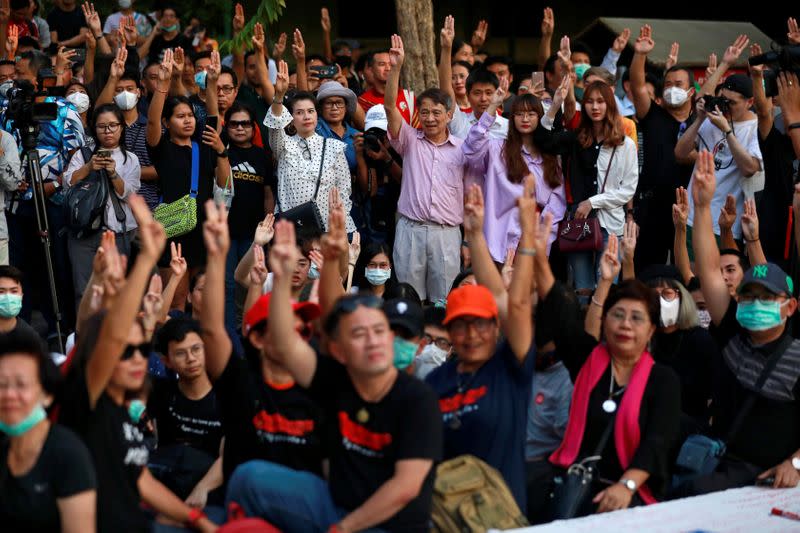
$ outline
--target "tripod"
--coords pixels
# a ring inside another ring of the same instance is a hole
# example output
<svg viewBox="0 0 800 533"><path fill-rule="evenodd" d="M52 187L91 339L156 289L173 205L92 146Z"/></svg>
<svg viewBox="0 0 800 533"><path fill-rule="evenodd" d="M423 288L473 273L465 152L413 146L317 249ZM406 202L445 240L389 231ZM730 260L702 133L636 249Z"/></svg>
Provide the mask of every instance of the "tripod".
<svg viewBox="0 0 800 533"><path fill-rule="evenodd" d="M46 206L47 199L45 195L39 154L37 149L39 130L39 125L34 122L29 124L20 125L18 129L21 139L24 153L27 157L27 166L35 209L38 233L44 249L50 292L55 320L56 331L58 338L59 351L64 354L64 347L61 326L62 317L60 312L51 253L51 241Z"/></svg>

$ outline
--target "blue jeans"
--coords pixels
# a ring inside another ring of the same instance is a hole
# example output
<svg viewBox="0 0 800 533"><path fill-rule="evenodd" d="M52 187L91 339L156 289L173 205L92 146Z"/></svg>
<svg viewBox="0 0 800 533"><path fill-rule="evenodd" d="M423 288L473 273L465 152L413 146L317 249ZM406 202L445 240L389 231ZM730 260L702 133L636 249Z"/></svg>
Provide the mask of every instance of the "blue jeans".
<svg viewBox="0 0 800 533"><path fill-rule="evenodd" d="M600 227L603 237L603 250L596 252L583 252L571 253L567 255L569 265L572 271L573 277L573 284L576 291L587 290L592 290L596 287L597 281L600 278L599 265L601 257L608 242L608 233L605 228ZM579 295L578 298L582 304L588 304L589 296L585 295Z"/></svg>
<svg viewBox="0 0 800 533"><path fill-rule="evenodd" d="M256 460L244 463L236 468L229 482L225 508L234 502L241 506L247 516L262 518L285 533L300 533L325 531L348 514L346 510L340 508L333 502L327 482L311 473L292 469L272 462ZM376 533L380 530L371 529L368 531Z"/></svg>
<svg viewBox="0 0 800 533"><path fill-rule="evenodd" d="M226 260L225 287L225 325L230 330L239 331L241 320L239 317L245 312L237 313L236 296L236 283L234 276L236 268L253 243L252 238L244 238L240 239L231 239L230 248Z"/></svg>

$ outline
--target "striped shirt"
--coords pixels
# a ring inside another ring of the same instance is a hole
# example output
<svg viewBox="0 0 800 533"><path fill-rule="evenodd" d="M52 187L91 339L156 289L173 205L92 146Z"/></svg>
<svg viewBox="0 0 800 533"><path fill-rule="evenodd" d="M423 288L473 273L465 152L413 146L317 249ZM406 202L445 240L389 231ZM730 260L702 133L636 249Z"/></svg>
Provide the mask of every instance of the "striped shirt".
<svg viewBox="0 0 800 533"><path fill-rule="evenodd" d="M153 166L147 151L146 142L146 135L147 117L139 112L136 122L126 127L125 143L127 150L134 153L138 157L141 167L148 167ZM138 193L143 197L152 211L160 202L161 193L157 182L149 182L141 181L141 186Z"/></svg>

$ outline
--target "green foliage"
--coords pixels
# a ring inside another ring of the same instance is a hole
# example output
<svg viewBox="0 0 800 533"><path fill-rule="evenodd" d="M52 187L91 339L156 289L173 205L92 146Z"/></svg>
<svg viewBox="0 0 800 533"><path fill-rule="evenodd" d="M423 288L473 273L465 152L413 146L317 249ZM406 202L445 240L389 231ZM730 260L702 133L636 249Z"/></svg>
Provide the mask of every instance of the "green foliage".
<svg viewBox="0 0 800 533"><path fill-rule="evenodd" d="M235 49L245 49L249 46L255 24L260 21L265 27L277 21L283 10L286 6L285 0L262 0L255 15L248 20L243 29L237 36L220 44L220 53L223 55L230 53Z"/></svg>

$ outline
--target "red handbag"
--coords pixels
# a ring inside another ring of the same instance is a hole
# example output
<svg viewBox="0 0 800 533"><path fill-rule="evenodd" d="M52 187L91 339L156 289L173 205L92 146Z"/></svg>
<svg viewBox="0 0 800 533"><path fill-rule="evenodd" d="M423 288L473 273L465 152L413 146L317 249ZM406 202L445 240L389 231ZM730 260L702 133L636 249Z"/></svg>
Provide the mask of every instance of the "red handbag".
<svg viewBox="0 0 800 533"><path fill-rule="evenodd" d="M594 217L584 218L564 219L559 224L557 239L560 251L564 253L585 252L595 252L603 249L603 238L600 224L598 218ZM610 169L616 150L615 146L610 157L600 192L602 194L604 191Z"/></svg>

